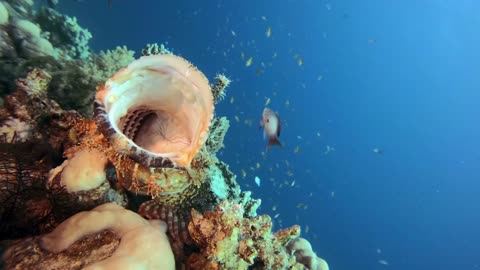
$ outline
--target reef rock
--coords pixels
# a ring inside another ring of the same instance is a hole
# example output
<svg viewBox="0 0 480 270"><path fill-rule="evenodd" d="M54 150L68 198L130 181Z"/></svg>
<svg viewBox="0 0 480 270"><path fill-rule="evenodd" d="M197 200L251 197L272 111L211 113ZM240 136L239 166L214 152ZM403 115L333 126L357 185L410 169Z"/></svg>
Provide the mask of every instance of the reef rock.
<svg viewBox="0 0 480 270"><path fill-rule="evenodd" d="M224 201L217 206L215 211L208 211L202 214L195 210L192 210L192 220L189 224L188 228L191 235L195 242L200 248L200 252L192 254L188 260L190 269L251 269L286 269L294 263L292 256L287 252L286 247L288 242L296 237L300 234L300 229L298 225L272 234L272 223L270 217L266 215L259 216L252 218L244 218L244 207L237 203L233 203L228 201Z"/></svg>

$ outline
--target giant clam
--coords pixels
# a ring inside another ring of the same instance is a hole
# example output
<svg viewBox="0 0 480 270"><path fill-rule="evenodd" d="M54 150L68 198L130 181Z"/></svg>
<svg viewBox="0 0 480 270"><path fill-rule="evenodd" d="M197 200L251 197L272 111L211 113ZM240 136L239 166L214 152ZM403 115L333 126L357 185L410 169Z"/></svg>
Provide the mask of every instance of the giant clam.
<svg viewBox="0 0 480 270"><path fill-rule="evenodd" d="M100 88L96 96L96 121L102 131L119 153L127 153L129 157L146 167L189 167L192 160L207 138L209 125L213 115L213 97L210 85L204 74L183 58L169 54L160 54L141 57L117 73Z"/></svg>
<svg viewBox="0 0 480 270"><path fill-rule="evenodd" d="M213 117L214 99L221 97L224 89L228 86L229 81L225 76L217 75L217 83L211 87L203 73L198 70L186 60L167 52L154 55L143 56L118 72L99 89L95 102L95 120L99 129L111 145L112 161L116 169L119 182L127 189L138 194L150 195L154 200L143 203L138 212L148 218L162 218L167 221L175 253L180 254L184 243L191 243L186 227L189 219L189 208L206 182L209 167L217 161L214 155L208 151L212 147L204 147L209 135L209 128ZM222 139L225 131L219 133L214 131L215 139Z"/></svg>

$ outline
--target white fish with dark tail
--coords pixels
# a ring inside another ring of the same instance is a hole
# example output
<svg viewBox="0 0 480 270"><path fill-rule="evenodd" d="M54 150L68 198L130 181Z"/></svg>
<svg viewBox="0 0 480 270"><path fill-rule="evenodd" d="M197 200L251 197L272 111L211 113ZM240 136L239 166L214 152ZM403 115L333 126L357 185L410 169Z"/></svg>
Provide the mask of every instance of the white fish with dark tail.
<svg viewBox="0 0 480 270"><path fill-rule="evenodd" d="M282 143L277 139L280 135L281 127L280 119L279 115L270 109L266 107L263 111L262 116L259 127L264 129L264 136L266 139L268 135L268 139L267 150L271 146L277 145L282 146Z"/></svg>

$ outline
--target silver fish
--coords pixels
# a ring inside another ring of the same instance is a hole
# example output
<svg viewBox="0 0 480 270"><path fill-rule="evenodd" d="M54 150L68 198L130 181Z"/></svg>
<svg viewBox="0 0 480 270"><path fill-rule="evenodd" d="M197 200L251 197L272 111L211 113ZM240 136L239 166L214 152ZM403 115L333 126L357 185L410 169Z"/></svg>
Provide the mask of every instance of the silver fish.
<svg viewBox="0 0 480 270"><path fill-rule="evenodd" d="M264 136L266 139L267 135L269 140L267 146L267 151L270 146L277 145L282 146L282 143L277 139L280 135L281 127L280 119L279 115L270 109L269 108L265 108L262 114L262 118L260 122L259 128L264 128Z"/></svg>

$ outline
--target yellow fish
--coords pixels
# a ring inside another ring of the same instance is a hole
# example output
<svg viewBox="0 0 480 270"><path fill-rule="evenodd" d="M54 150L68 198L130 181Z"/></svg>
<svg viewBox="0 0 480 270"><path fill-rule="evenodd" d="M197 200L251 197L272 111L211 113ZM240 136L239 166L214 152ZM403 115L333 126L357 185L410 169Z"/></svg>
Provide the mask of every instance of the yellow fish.
<svg viewBox="0 0 480 270"><path fill-rule="evenodd" d="M269 98L267 98L265 104L265 106L268 106L270 103L271 99Z"/></svg>
<svg viewBox="0 0 480 270"><path fill-rule="evenodd" d="M271 27L269 26L266 31L266 35L268 39L271 35L272 33Z"/></svg>
<svg viewBox="0 0 480 270"><path fill-rule="evenodd" d="M249 57L251 58L248 58L245 64L246 67L248 67L252 64L253 58L254 57Z"/></svg>
<svg viewBox="0 0 480 270"><path fill-rule="evenodd" d="M298 57L298 65L301 66L303 65L303 59L300 57Z"/></svg>

